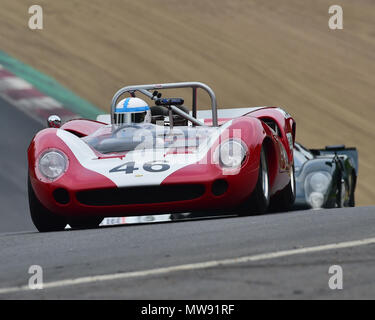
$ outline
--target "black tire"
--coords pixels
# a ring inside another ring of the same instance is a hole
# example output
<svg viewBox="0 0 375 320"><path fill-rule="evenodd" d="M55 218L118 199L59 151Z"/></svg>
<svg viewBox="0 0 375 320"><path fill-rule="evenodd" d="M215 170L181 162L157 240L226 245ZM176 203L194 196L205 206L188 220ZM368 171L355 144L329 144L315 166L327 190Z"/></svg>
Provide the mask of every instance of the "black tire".
<svg viewBox="0 0 375 320"><path fill-rule="evenodd" d="M285 188L272 198L271 203L271 207L273 212L284 212L290 210L295 201L296 195L296 190L295 173L294 164L291 169L290 176L291 174L291 179L289 183Z"/></svg>
<svg viewBox="0 0 375 320"><path fill-rule="evenodd" d="M255 188L250 196L240 208L237 215L242 216L257 215L266 213L269 207L270 203L270 197L269 176L266 153L263 147L261 151L260 156L259 170L257 183Z"/></svg>
<svg viewBox="0 0 375 320"><path fill-rule="evenodd" d="M174 213L173 215L172 213L170 217L171 221L176 221L183 220L189 218L191 218L193 214L191 213Z"/></svg>
<svg viewBox="0 0 375 320"><path fill-rule="evenodd" d="M30 177L28 177L28 195L30 212L31 218L35 226L39 232L43 232L60 231L64 230L67 223L66 224L66 219L53 213L43 206L37 198L33 189L30 181Z"/></svg>
<svg viewBox="0 0 375 320"><path fill-rule="evenodd" d="M81 218L77 218L68 220L68 223L72 229L79 229L77 230L84 229L91 229L98 228L103 219L102 217L85 217Z"/></svg>
<svg viewBox="0 0 375 320"><path fill-rule="evenodd" d="M354 171L353 171L351 175L351 179L350 194L349 203L349 207L355 207L355 193L356 179L356 175Z"/></svg>
<svg viewBox="0 0 375 320"><path fill-rule="evenodd" d="M349 188L346 182L340 177L337 188L337 193L336 206L339 208L345 207L349 206L349 202L351 200L346 197L346 190L350 190L347 188Z"/></svg>

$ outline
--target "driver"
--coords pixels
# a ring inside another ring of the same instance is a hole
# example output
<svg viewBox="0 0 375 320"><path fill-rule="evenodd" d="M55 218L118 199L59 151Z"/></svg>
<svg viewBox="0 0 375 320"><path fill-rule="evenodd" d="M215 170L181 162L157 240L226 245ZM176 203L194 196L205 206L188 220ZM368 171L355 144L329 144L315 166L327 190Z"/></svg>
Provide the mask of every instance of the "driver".
<svg viewBox="0 0 375 320"><path fill-rule="evenodd" d="M116 106L114 113L114 123L117 124L146 123L151 123L151 112L149 107L145 101L139 98L127 98L120 101Z"/></svg>

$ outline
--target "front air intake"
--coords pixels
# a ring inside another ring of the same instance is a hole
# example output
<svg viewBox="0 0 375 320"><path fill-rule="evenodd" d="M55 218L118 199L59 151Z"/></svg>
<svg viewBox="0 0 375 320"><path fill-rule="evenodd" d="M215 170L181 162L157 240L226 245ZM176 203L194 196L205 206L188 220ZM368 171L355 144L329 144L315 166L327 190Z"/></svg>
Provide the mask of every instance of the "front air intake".
<svg viewBox="0 0 375 320"><path fill-rule="evenodd" d="M136 187L116 188L100 189L77 192L76 196L78 201L84 205L95 206L114 206L123 205L146 204L169 202L193 200L202 196L205 192L205 186L200 184L188 184L184 185L171 185L149 186Z"/></svg>

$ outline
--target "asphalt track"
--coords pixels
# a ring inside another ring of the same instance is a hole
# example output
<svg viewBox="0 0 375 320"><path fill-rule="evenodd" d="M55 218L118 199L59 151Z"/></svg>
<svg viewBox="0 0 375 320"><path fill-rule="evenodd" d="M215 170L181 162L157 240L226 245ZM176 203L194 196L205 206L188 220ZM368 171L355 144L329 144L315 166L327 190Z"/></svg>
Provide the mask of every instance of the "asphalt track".
<svg viewBox="0 0 375 320"><path fill-rule="evenodd" d="M263 299L375 299L375 207L366 207L269 214L265 216L212 218L186 221L103 227L91 230L54 232L41 234L35 230L28 215L26 191L26 149L33 135L40 129L40 125L0 99L1 168L0 175L0 199L1 203L0 226L0 299ZM31 265L40 265L43 269L44 290L30 290L27 285L31 275L28 271ZM328 270L331 265L340 265L343 270L343 290L331 290L328 285L329 277Z"/></svg>
<svg viewBox="0 0 375 320"><path fill-rule="evenodd" d="M27 148L32 138L37 132L43 128L41 124L26 115L0 98L0 109L1 113L0 120L0 233L29 230L36 230L32 223L28 213L27 190Z"/></svg>

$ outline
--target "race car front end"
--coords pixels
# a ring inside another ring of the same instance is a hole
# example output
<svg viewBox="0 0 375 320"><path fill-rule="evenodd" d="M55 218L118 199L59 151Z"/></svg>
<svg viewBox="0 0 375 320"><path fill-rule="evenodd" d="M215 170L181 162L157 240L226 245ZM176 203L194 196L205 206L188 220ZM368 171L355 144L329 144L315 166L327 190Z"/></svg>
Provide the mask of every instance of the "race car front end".
<svg viewBox="0 0 375 320"><path fill-rule="evenodd" d="M189 146L179 147L172 146L161 150L135 150L123 153L99 153L84 140L71 133L61 129L46 129L37 134L29 148L29 174L32 187L40 202L52 213L66 217L106 217L153 214L206 210L230 210L236 207L248 197L254 188L257 180L260 148L257 143L247 143L232 134L220 139L225 128L211 130L209 138L197 148ZM250 134L249 130L244 130L244 136Z"/></svg>

